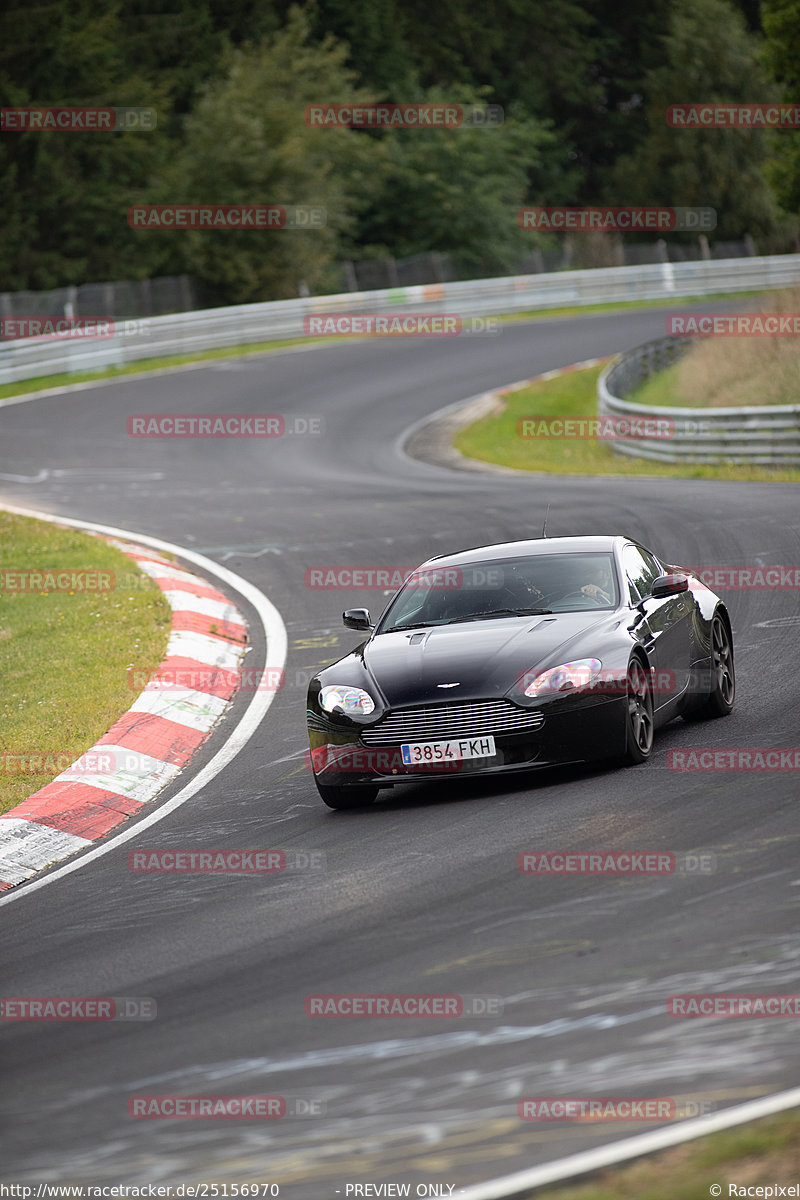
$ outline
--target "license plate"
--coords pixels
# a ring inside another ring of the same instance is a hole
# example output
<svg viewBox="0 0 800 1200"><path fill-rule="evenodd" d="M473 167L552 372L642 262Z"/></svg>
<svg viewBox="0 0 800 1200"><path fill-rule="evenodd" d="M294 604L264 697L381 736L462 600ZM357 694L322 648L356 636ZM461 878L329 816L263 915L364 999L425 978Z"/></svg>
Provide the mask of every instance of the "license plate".
<svg viewBox="0 0 800 1200"><path fill-rule="evenodd" d="M496 753L494 736L484 736L480 737L407 744L401 745L403 764L409 765L492 757Z"/></svg>

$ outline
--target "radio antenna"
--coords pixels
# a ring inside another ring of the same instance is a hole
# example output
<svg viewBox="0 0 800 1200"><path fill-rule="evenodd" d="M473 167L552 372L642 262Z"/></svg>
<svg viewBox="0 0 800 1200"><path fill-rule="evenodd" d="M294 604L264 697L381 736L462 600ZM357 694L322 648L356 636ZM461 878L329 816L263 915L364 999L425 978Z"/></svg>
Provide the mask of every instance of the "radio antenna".
<svg viewBox="0 0 800 1200"><path fill-rule="evenodd" d="M546 530L547 520L549 515L550 507L548 503L544 519L541 537L546 538L547 537Z"/></svg>

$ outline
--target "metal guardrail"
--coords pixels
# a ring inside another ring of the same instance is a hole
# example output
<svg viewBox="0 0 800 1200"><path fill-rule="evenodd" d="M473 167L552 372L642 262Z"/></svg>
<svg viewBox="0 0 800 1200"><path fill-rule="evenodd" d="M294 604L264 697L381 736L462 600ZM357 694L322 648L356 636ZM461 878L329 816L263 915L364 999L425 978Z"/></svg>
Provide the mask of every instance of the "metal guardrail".
<svg viewBox="0 0 800 1200"><path fill-rule="evenodd" d="M0 384L56 374L89 371L160 357L281 339L304 337L304 318L321 312L360 313L408 311L454 313L463 318L529 311L562 306L583 306L599 303L702 296L714 293L777 288L800 284L800 254L654 264L506 277L313 297L180 313L122 322L111 337L90 341L36 338L0 343Z"/></svg>
<svg viewBox="0 0 800 1200"><path fill-rule="evenodd" d="M800 405L697 408L657 406L632 402L624 399L650 376L679 360L693 342L692 338L664 338L646 344L618 357L603 371L598 381L598 412L601 417L656 420L662 418L668 435L660 437L617 437L612 440L612 449L619 454L669 463L688 462L711 464L722 462L755 465L787 466L800 465Z"/></svg>

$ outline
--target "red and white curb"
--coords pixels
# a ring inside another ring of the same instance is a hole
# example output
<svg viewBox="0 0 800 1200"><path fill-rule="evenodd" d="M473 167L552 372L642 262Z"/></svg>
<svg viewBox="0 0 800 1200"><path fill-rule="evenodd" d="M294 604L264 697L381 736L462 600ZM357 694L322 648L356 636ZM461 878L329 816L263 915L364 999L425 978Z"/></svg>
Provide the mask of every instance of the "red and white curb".
<svg viewBox="0 0 800 1200"><path fill-rule="evenodd" d="M604 356L576 362L565 367L552 370L522 381L518 381L500 388L495 389L486 395L501 397L530 386L538 382L554 379L573 372L590 368L610 362L614 356Z"/></svg>
<svg viewBox="0 0 800 1200"><path fill-rule="evenodd" d="M48 866L87 847L139 811L180 774L222 716L236 690L235 676L247 645L246 619L224 594L205 579L182 568L147 547L111 537L107 540L128 555L160 588L172 610L172 629L164 659L133 705L93 747L54 780L0 818L0 891L8 890ZM177 672L195 673L200 681L210 677L207 690L177 686L168 680L178 678Z"/></svg>

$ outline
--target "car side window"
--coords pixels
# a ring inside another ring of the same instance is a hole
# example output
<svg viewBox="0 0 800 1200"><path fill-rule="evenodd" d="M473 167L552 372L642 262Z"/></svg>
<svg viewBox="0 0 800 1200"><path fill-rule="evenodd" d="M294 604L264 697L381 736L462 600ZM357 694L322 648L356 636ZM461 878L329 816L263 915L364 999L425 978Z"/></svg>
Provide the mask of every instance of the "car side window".
<svg viewBox="0 0 800 1200"><path fill-rule="evenodd" d="M650 595L653 581L661 572L655 560L650 556L650 564L640 550L633 546L626 546L623 551L623 562L628 582L632 604L638 604L640 599Z"/></svg>
<svg viewBox="0 0 800 1200"><path fill-rule="evenodd" d="M652 580L662 575L664 571L661 565L653 554L643 548L639 548L643 558L652 572L651 587L652 585Z"/></svg>

